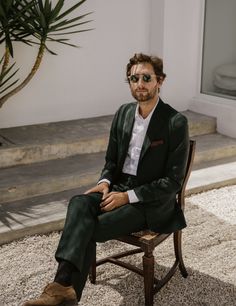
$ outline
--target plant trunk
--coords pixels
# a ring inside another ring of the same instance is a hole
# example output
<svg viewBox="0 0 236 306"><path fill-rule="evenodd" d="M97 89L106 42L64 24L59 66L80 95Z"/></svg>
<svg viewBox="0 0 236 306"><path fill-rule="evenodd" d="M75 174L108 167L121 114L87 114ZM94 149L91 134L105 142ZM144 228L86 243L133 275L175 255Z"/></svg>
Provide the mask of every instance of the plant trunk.
<svg viewBox="0 0 236 306"><path fill-rule="evenodd" d="M9 49L10 48L6 47L5 51L3 65L2 63L1 75L5 72L8 66L10 59L10 54ZM1 81L0 83L1 85Z"/></svg>
<svg viewBox="0 0 236 306"><path fill-rule="evenodd" d="M33 77L37 71L40 65L44 54L45 46L45 40L44 40L42 41L41 41L38 53L33 67L30 73L29 74L22 83L8 93L6 94L1 98L0 99L0 109L6 101L11 97L17 93L27 85ZM5 60L4 61L5 63Z"/></svg>

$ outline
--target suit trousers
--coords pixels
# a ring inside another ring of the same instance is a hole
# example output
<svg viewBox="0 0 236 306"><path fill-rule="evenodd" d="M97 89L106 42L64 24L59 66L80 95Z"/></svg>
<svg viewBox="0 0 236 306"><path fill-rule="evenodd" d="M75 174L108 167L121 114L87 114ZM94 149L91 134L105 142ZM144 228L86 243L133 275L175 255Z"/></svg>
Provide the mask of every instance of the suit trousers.
<svg viewBox="0 0 236 306"><path fill-rule="evenodd" d="M71 262L78 270L72 274L72 284L76 292L79 301L86 282L92 260L95 256L96 248L96 242L104 242L137 231L147 228L144 206L141 202L135 203L129 203L122 206L109 212L102 212L100 206L102 194L98 193L75 195L70 201L67 212L64 229L55 255L57 261L65 260ZM135 177L127 175L122 175L118 184L113 187L112 191L125 191L132 188L136 185L135 181Z"/></svg>

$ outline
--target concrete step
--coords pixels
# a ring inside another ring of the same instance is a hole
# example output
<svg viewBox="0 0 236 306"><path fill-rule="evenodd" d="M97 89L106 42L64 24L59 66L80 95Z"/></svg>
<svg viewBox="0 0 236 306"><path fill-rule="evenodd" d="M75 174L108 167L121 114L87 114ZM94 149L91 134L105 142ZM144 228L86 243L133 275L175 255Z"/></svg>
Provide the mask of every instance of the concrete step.
<svg viewBox="0 0 236 306"><path fill-rule="evenodd" d="M213 134L203 135L193 137L191 138L196 140L196 153L194 161L195 164L198 164L202 162L218 160L219 159L226 158L234 156L236 156L236 139L232 138L216 133Z"/></svg>
<svg viewBox="0 0 236 306"><path fill-rule="evenodd" d="M0 142L2 141L2 146L0 146L0 168L8 167L16 165L26 164L64 158L75 155L99 152L106 150L108 137L111 123L113 116L103 116L101 117L91 118L60 122L10 128L6 129L0 129L0 133L1 137Z"/></svg>
<svg viewBox="0 0 236 306"><path fill-rule="evenodd" d="M63 158L79 154L83 154L101 152L106 150L112 116L104 116L100 117L45 124L17 127L14 128L0 129L0 144L0 168L8 167L16 165L27 164L44 161ZM188 118L191 136L207 134L215 132L216 124L215 118L191 112L191 111L182 112Z"/></svg>
<svg viewBox="0 0 236 306"><path fill-rule="evenodd" d="M74 195L82 193L92 185L88 186L83 186L78 188L57 193L34 197L27 199L10 202L0 205L0 245L28 235L43 234L54 231L60 230L63 228L68 202L69 199ZM186 195L209 190L214 188L218 188L223 186L236 184L236 157L195 165L186 188Z"/></svg>
<svg viewBox="0 0 236 306"><path fill-rule="evenodd" d="M190 111L185 111L183 112L182 112L188 119L190 135L191 137L199 135L202 135L214 133L216 132L216 118L208 116L194 112Z"/></svg>
<svg viewBox="0 0 236 306"><path fill-rule="evenodd" d="M0 203L4 203L8 202L56 192L58 192L80 187L95 183L99 177L103 163L104 165L104 152L100 152L98 153L94 153L77 155L58 160L54 160L36 163L29 165L23 165L1 169L0 174Z"/></svg>
<svg viewBox="0 0 236 306"><path fill-rule="evenodd" d="M233 156L216 160L206 161L193 164L193 170L187 185L186 195L198 193L227 186L236 184L236 155Z"/></svg>
<svg viewBox="0 0 236 306"><path fill-rule="evenodd" d="M32 197L81 187L85 185L96 183L99 177L102 168L104 164L104 152L100 152L98 153L82 154L60 159L36 163L29 165L22 165L1 169L0 174L0 203L5 203L13 201ZM228 137L217 134L210 134L195 137L197 141L196 152L194 163L196 165L208 161L212 161L220 159L224 157L236 157L236 140Z"/></svg>

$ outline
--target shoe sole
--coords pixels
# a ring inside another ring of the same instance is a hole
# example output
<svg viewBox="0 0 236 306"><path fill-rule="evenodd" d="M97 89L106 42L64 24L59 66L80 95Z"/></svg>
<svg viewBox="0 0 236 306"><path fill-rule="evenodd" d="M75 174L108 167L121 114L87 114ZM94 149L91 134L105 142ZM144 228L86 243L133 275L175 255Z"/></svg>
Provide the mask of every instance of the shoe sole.
<svg viewBox="0 0 236 306"><path fill-rule="evenodd" d="M60 306L78 306L78 302L73 300L74 301L66 301L59 304L57 305Z"/></svg>

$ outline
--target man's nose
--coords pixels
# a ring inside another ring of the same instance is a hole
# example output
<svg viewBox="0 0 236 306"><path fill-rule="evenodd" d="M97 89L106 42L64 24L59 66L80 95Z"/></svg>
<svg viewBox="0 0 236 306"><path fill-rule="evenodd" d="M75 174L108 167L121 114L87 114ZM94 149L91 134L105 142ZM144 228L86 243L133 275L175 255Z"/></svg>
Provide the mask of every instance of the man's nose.
<svg viewBox="0 0 236 306"><path fill-rule="evenodd" d="M142 78L139 78L139 80L137 82L138 87L141 88L145 87L145 85L144 87L145 83Z"/></svg>
<svg viewBox="0 0 236 306"><path fill-rule="evenodd" d="M140 75L138 78L137 82L138 86L139 84L143 84L144 83L143 76Z"/></svg>

